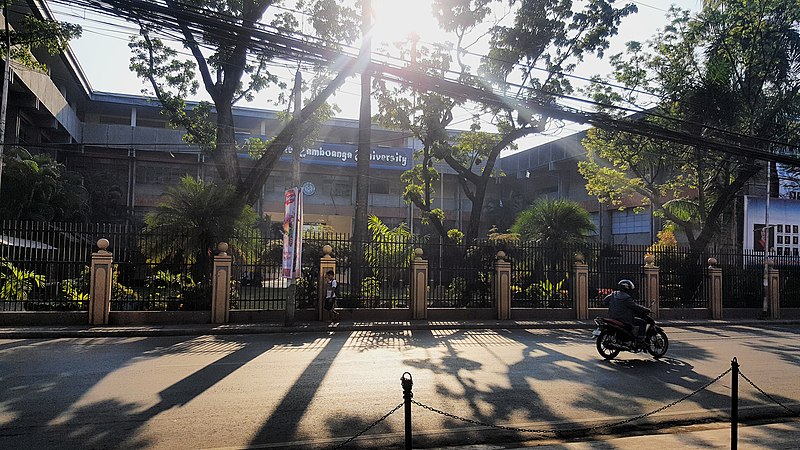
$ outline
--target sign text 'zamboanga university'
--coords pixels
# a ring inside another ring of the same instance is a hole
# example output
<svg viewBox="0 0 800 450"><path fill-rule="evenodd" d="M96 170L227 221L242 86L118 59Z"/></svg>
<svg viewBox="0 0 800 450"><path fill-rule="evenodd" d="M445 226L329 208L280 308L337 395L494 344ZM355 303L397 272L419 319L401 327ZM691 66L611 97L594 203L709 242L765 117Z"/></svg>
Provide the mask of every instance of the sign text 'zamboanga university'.
<svg viewBox="0 0 800 450"><path fill-rule="evenodd" d="M303 148L300 153L301 161L307 163L343 166L356 166L358 151L356 145L348 144L331 144L325 143L313 148ZM409 148L397 147L377 147L371 149L370 159L372 167L386 169L407 170L413 166L413 150ZM287 147L283 159L291 158L293 148Z"/></svg>

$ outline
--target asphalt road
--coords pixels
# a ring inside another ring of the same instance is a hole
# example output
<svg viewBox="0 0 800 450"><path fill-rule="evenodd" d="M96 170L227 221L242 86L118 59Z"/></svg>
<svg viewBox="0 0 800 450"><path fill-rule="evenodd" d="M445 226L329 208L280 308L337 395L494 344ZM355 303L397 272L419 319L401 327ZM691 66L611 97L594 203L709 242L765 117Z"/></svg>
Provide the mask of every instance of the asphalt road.
<svg viewBox="0 0 800 450"><path fill-rule="evenodd" d="M766 327L736 326L667 328L671 343L667 358L657 361L644 354L623 353L611 363L598 358L589 330L439 330L371 331L223 336L0 340L0 449L93 448L335 448L402 403L401 374L412 374L414 400L445 412L481 422L543 431L596 426L620 421L663 407L699 389L729 369L731 358L737 357L742 373L776 400L800 412L800 325ZM553 439L553 434L488 429L475 423L467 423L413 405L414 448L487 442L511 442L542 438ZM620 428L601 428L599 432L626 430L647 424L727 418L730 410L731 380L730 373L700 392L653 416ZM403 408L343 448L403 448ZM782 410L740 378L739 391L742 417L781 414Z"/></svg>

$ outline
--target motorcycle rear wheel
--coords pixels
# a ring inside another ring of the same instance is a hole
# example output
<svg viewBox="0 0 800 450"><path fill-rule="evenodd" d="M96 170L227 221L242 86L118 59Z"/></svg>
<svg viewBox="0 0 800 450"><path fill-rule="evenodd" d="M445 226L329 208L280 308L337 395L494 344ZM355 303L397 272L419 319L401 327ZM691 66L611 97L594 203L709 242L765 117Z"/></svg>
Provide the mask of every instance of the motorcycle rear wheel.
<svg viewBox="0 0 800 450"><path fill-rule="evenodd" d="M658 359L664 356L667 351L669 346L669 342L668 338L666 334L663 330L659 330L651 336L649 336L647 344L647 351L653 358Z"/></svg>
<svg viewBox="0 0 800 450"><path fill-rule="evenodd" d="M597 338L596 346L598 352L604 359L609 360L615 358L620 352L620 350L613 348L609 347L609 344L615 342L615 336L607 330L603 330Z"/></svg>

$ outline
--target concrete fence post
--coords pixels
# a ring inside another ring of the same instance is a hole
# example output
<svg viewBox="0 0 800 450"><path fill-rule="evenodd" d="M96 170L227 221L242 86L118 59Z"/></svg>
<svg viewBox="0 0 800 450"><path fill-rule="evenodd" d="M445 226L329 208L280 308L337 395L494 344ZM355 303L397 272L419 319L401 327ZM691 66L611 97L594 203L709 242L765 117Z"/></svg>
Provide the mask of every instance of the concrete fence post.
<svg viewBox="0 0 800 450"><path fill-rule="evenodd" d="M511 319L511 288L512 284L511 279L511 263L506 260L506 254L502 251L498 251L496 256L495 267L495 294L497 305L497 320L507 320Z"/></svg>
<svg viewBox="0 0 800 450"><path fill-rule="evenodd" d="M211 323L220 324L229 322L231 284L232 256L227 254L229 247L228 243L222 242L217 245L218 254L214 256L213 265L212 288L212 312Z"/></svg>
<svg viewBox="0 0 800 450"><path fill-rule="evenodd" d="M324 308L325 294L326 272L331 271L336 272L336 260L331 255L333 250L331 246L326 244L322 247L323 255L320 260L320 267L318 287L317 316L319 321L324 321Z"/></svg>
<svg viewBox="0 0 800 450"><path fill-rule="evenodd" d="M717 262L716 258L708 258L708 276L709 300L712 319L723 319L722 294L723 290L722 285L722 269L716 266Z"/></svg>
<svg viewBox="0 0 800 450"><path fill-rule="evenodd" d="M428 259L422 259L422 249L417 247L414 251L414 259L411 263L411 319L428 319Z"/></svg>
<svg viewBox="0 0 800 450"><path fill-rule="evenodd" d="M412 263L411 298L412 312L412 319L427 319L428 285L428 261L422 258L424 251L420 248L414 250L415 257Z"/></svg>
<svg viewBox="0 0 800 450"><path fill-rule="evenodd" d="M645 264L643 268L644 274L643 284L640 298L644 305L650 307L653 312L653 318L659 318L660 288L659 267L654 264L655 258L653 254L646 254L644 260L645 260ZM652 306L649 305L653 302Z"/></svg>
<svg viewBox="0 0 800 450"><path fill-rule="evenodd" d="M770 266L768 273L769 310L769 319L778 319L781 317L780 306L780 283L779 270L774 268L773 269L773 262Z"/></svg>
<svg viewBox="0 0 800 450"><path fill-rule="evenodd" d="M577 320L585 320L589 319L588 307L589 295L588 288L589 284L588 279L588 265L585 261L583 253L576 253L575 258L574 267L573 292L575 304L576 316Z"/></svg>
<svg viewBox="0 0 800 450"><path fill-rule="evenodd" d="M113 257L112 253L106 250L109 245L109 241L103 238L97 241L98 251L93 253L91 257L89 298L89 324L94 325L104 325L109 323L109 319L112 283L112 271Z"/></svg>

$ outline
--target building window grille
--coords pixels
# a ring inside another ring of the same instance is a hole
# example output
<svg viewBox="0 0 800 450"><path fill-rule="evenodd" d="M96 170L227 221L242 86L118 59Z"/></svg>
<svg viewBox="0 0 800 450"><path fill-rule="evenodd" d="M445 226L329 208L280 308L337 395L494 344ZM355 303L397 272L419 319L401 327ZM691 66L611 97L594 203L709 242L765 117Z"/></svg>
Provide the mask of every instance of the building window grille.
<svg viewBox="0 0 800 450"><path fill-rule="evenodd" d="M650 218L648 214L644 213L637 214L633 211L629 209L622 211L612 211L612 234L623 234L646 233L650 231Z"/></svg>

